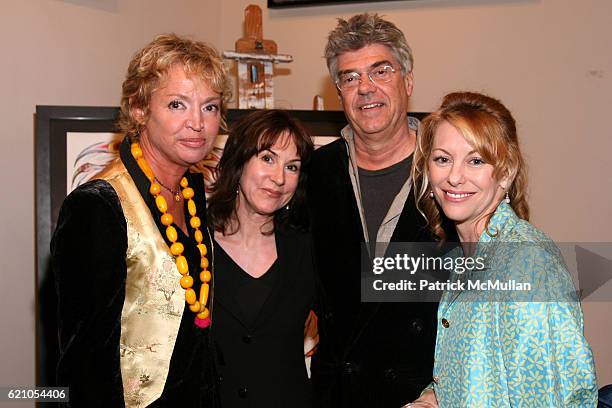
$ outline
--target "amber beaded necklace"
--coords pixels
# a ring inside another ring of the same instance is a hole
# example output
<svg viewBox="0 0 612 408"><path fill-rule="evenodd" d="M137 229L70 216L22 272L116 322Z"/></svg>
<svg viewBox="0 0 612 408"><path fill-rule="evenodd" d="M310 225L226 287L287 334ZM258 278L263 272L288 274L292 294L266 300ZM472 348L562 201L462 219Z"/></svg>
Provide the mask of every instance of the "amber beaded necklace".
<svg viewBox="0 0 612 408"><path fill-rule="evenodd" d="M183 188L181 194L187 202L188 211L191 217L189 222L194 231L194 237L201 256L201 265L200 279L202 283L198 299L193 288L194 279L190 275L187 260L183 255L184 249L183 244L177 241L178 235L173 223L173 216L168 212L168 206L166 200L161 194L161 186L145 158L138 142L131 143L131 153L140 168L151 183L149 193L154 197L157 208L162 213L161 222L166 228L166 236L171 243L170 252L175 258L175 262L178 270L181 275L180 284L185 291L185 299L191 311L196 314L195 325L201 328L208 327L211 323L210 313L207 305L209 294L209 285L212 275L208 268L209 262L206 256L208 251L206 246L203 242L203 235L200 229L201 221L197 214L197 209L194 200L194 190L188 186L188 181L184 176L180 181L179 185Z"/></svg>

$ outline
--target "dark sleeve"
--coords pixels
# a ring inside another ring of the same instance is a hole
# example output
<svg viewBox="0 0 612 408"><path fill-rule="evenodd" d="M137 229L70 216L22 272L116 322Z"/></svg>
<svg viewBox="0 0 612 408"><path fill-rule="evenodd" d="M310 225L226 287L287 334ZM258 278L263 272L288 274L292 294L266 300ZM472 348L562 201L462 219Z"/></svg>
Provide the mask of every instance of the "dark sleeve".
<svg viewBox="0 0 612 408"><path fill-rule="evenodd" d="M80 187L69 195L63 203L51 244L52 265L58 294L58 316L60 355L57 371L58 385L69 387L70 407L112 407L124 405L119 358L120 318L125 295L127 237L126 224L117 195L111 186L105 181L96 180Z"/></svg>

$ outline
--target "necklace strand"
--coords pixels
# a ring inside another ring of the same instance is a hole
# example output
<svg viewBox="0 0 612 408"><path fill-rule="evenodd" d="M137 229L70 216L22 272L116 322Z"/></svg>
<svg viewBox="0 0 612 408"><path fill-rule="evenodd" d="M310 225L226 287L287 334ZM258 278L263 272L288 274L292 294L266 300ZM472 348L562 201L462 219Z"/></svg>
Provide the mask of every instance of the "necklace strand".
<svg viewBox="0 0 612 408"><path fill-rule="evenodd" d="M190 310L196 314L195 323L197 327L204 328L210 326L211 322L210 313L207 305L210 287L209 283L212 278L212 272L208 270L209 262L206 256L208 251L206 246L203 242L203 235L200 229L201 221L197 214L196 204L193 200L194 190L188 186L188 181L184 176L180 181L179 185L183 188L182 195L187 202L188 211L191 217L189 221L190 226L195 230L194 237L201 256L200 265L202 269L199 276L202 283L198 299L193 288L194 279L189 275L189 269L187 261L183 255L184 249L183 244L177 241L178 237L177 231L173 225L173 216L168 212L168 206L166 200L161 194L161 186L173 192L173 191L162 185L156 177L142 153L139 143L131 143L131 153L140 168L151 183L149 193L154 197L157 208L162 213L161 222L166 228L166 236L171 243L170 252L174 257L177 268L181 276L179 283L185 291L185 300L189 306Z"/></svg>
<svg viewBox="0 0 612 408"><path fill-rule="evenodd" d="M156 177L154 177L155 182L156 182L163 188L168 191L174 196L174 201L179 202L181 198L180 191L180 184L176 190L175 190L165 185Z"/></svg>

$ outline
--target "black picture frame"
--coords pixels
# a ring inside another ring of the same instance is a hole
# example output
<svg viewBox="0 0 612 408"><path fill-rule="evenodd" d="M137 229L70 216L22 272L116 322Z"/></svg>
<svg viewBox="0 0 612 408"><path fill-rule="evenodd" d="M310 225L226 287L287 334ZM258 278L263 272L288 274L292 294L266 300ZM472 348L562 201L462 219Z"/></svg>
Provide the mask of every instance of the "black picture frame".
<svg viewBox="0 0 612 408"><path fill-rule="evenodd" d="M277 8L290 8L310 6L340 5L355 3L387 2L391 0L268 0L267 4L268 8L274 9Z"/></svg>

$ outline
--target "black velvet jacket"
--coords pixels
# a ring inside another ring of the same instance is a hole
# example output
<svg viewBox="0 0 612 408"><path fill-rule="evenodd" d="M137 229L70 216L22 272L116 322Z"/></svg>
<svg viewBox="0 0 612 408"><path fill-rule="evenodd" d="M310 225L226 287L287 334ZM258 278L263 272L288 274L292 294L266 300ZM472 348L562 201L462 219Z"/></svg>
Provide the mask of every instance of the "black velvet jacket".
<svg viewBox="0 0 612 408"><path fill-rule="evenodd" d="M345 141L340 139L315 151L309 178L308 197L317 271L323 288L323 306L318 310L320 342L312 364L313 396L317 407L398 407L415 399L426 385L431 381L436 333L437 303L362 303L360 285L361 262L369 262L368 258L362 259L361 246L364 239L357 205L348 171L349 164ZM391 240L393 242L414 242L431 241L423 217L417 212L412 192L403 209Z"/></svg>
<svg viewBox="0 0 612 408"><path fill-rule="evenodd" d="M125 296L127 235L127 225L116 193L107 181L93 180L79 187L67 197L61 209L56 230L51 243L52 265L56 280L59 308L58 318L61 356L57 367L58 385L70 387L70 407L120 407L124 405L120 365L120 319ZM202 330L195 327L193 313L185 306L163 393L151 406L166 407L214 407L216 393L213 351L208 329ZM130 154L130 144L126 137L120 148L120 156L151 212L160 231L165 231L154 201L148 190L150 184ZM190 271L199 271L200 255L192 237L194 230L188 225L190 237L186 237L180 228L176 227L179 235L178 241L184 244ZM205 198L202 174L187 173L189 184L194 190L200 217L205 220ZM190 216L185 207L186 219ZM200 290L197 283L193 289Z"/></svg>

